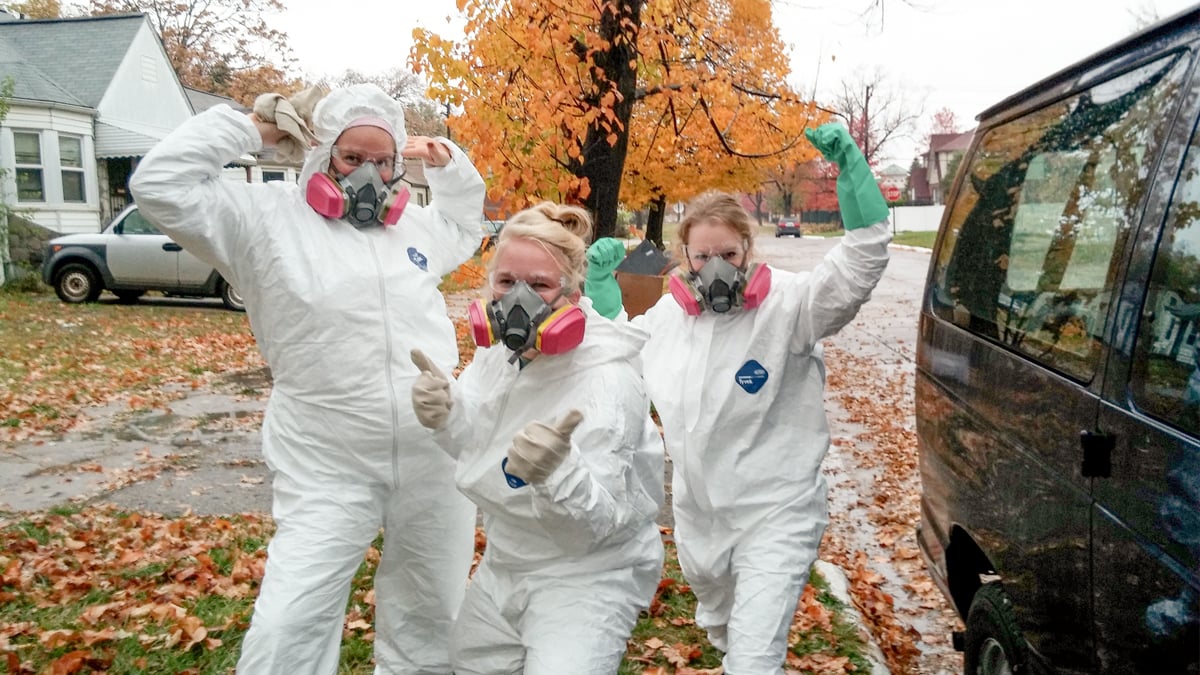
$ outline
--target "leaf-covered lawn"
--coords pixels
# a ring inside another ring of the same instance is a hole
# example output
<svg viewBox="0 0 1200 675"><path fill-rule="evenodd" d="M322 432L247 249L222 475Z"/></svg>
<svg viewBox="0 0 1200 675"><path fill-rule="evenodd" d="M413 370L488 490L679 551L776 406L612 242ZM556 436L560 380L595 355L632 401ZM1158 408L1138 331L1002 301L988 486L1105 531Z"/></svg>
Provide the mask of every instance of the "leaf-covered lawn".
<svg viewBox="0 0 1200 675"><path fill-rule="evenodd" d="M109 304L67 305L53 296L0 293L0 441L22 440L37 435L67 431L78 422L81 408L122 400L133 410L163 406L177 395L163 389L164 384L177 383L194 388L201 387L215 374L256 369L264 366L244 314L221 309L141 304L128 306Z"/></svg>
<svg viewBox="0 0 1200 675"><path fill-rule="evenodd" d="M229 673L235 664L265 564L267 542L274 528L268 516L249 514L220 517L168 517L103 508L0 515L0 652L10 674L107 672L112 673ZM673 546L669 544L663 579L651 609L643 615L631 640L620 674L712 673L721 660L692 621L695 601L679 572ZM824 581L815 575L793 623L789 668L804 672L835 673L863 671L862 641L842 618L836 600L824 591ZM343 630L340 673L370 673L375 597L370 585L380 556L377 540L355 578ZM487 543L481 531L476 537L478 553Z"/></svg>
<svg viewBox="0 0 1200 675"><path fill-rule="evenodd" d="M273 525L265 515L173 518L101 508L71 509L34 513L0 513L0 653L10 673L231 673L251 614ZM115 402L136 409L168 405L180 387L202 388L215 375L264 368L244 314L219 309L145 304L65 305L52 296L0 294L0 440L41 439L72 428L86 406ZM662 581L655 602L636 627L620 674L681 675L719 672L720 657L693 622L694 599L678 568L673 545L668 543ZM815 574L796 614L790 638L789 671L821 673L862 672L868 668L862 640L820 577ZM358 572L348 607L343 636L341 673L372 673L373 605L371 582L380 551L375 546ZM457 325L464 363L474 351L464 321ZM477 535L477 549L486 545L482 532Z"/></svg>

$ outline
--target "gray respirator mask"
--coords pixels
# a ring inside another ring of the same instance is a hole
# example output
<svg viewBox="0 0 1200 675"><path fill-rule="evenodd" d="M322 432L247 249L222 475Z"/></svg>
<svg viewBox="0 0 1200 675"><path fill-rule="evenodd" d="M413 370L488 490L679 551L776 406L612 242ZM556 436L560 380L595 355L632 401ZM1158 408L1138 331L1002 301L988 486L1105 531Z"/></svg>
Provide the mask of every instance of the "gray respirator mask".
<svg viewBox="0 0 1200 675"><path fill-rule="evenodd" d="M491 303L489 309L489 318L494 319L498 341L517 354L533 347L538 325L552 312L552 308L525 281L518 281L506 294Z"/></svg>
<svg viewBox="0 0 1200 675"><path fill-rule="evenodd" d="M530 349L536 349L539 353L551 355L564 354L582 343L587 317L577 305L569 303L557 309L553 308L562 295L548 303L526 282L518 280L506 294L489 302L479 298L468 307L468 317L472 333L477 345L483 347L502 344L512 352L508 360L512 364Z"/></svg>
<svg viewBox="0 0 1200 675"><path fill-rule="evenodd" d="M335 180L325 173L316 173L312 175L306 188L306 201L317 213L328 218L344 219L358 229L375 226L389 226L397 223L410 197L409 189L401 183L399 174L389 184L383 180L378 168L373 162L364 162L350 173Z"/></svg>
<svg viewBox="0 0 1200 675"><path fill-rule="evenodd" d="M712 258L702 266L700 270L693 274L693 283L703 299L705 305L715 313L724 313L741 304L740 293L745 289L746 277L742 270L718 256Z"/></svg>
<svg viewBox="0 0 1200 675"><path fill-rule="evenodd" d="M375 162L365 162L339 181L348 198L346 220L358 228L372 226L394 224L398 219L403 206L395 213L395 218L388 222L386 217L390 209L394 208L395 197L393 190L396 180L389 184L384 182ZM407 204L407 193L403 201Z"/></svg>

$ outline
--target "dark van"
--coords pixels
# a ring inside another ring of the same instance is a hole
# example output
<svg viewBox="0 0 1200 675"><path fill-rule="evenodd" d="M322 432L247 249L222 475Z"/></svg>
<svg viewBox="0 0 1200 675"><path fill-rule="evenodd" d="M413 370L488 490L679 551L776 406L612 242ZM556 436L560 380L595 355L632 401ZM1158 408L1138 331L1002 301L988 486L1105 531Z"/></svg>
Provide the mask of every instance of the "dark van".
<svg viewBox="0 0 1200 675"><path fill-rule="evenodd" d="M1199 5L1148 28L986 109L957 177L933 253L920 319L915 401L922 482L922 516L917 537L932 575L965 622L965 632L954 635L968 673L1074 672L1088 673L1200 673L1200 111L1200 11Z"/></svg>

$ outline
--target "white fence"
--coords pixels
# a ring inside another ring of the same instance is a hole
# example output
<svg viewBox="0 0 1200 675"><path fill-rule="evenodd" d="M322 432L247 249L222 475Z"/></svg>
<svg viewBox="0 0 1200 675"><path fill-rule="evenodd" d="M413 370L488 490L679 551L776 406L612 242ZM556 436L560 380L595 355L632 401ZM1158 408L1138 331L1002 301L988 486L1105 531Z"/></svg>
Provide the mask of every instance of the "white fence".
<svg viewBox="0 0 1200 675"><path fill-rule="evenodd" d="M928 206L901 206L891 208L896 231L938 231L945 205L930 205Z"/></svg>

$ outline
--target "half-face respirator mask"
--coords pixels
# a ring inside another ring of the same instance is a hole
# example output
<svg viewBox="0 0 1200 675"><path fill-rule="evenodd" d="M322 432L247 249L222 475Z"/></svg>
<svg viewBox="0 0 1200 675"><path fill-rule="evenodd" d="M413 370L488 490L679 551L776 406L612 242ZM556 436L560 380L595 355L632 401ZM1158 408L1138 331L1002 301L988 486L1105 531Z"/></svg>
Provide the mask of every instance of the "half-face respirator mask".
<svg viewBox="0 0 1200 675"><path fill-rule="evenodd" d="M584 313L578 306L570 303L554 310L525 281L517 281L506 294L490 302L480 299L471 304L468 311L473 336L477 345L483 347L501 344L514 352L508 361L513 362L522 354L532 348L549 355L565 353L576 347L582 342L586 320Z"/></svg>
<svg viewBox="0 0 1200 675"><path fill-rule="evenodd" d="M328 218L345 219L357 228L394 225L399 219L410 198L410 191L402 184L396 187L401 177L397 176L389 183L385 182L374 162L368 161L362 163L349 174L336 180L325 173L314 173L308 181L306 192L307 203L318 213Z"/></svg>
<svg viewBox="0 0 1200 675"><path fill-rule="evenodd" d="M668 282L671 294L689 316L697 316L705 309L718 313L726 313L736 308L751 309L758 307L769 291L771 274L770 268L762 264L753 264L745 271L718 256L710 259L695 273L682 272L670 275Z"/></svg>

